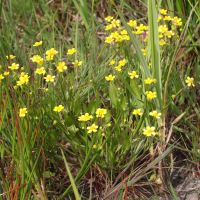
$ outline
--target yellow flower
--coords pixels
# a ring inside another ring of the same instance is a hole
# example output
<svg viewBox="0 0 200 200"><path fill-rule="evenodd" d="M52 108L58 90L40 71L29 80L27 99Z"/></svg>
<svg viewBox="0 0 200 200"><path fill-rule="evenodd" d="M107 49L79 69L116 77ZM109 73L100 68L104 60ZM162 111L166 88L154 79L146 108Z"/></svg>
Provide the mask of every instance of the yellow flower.
<svg viewBox="0 0 200 200"><path fill-rule="evenodd" d="M132 73L127 73L129 74L131 79L136 78L140 77L138 76L140 75L137 75L135 71L130 72Z"/></svg>
<svg viewBox="0 0 200 200"><path fill-rule="evenodd" d="M120 88L117 89L120 90Z"/></svg>
<svg viewBox="0 0 200 200"><path fill-rule="evenodd" d="M113 60L108 64L110 65L114 65L115 63L115 61Z"/></svg>
<svg viewBox="0 0 200 200"><path fill-rule="evenodd" d="M113 38L111 37L116 38L120 35L119 34L116 30L113 34L112 32L110 37Z"/></svg>
<svg viewBox="0 0 200 200"><path fill-rule="evenodd" d="M142 85L137 86L140 88L142 88Z"/></svg>
<svg viewBox="0 0 200 200"><path fill-rule="evenodd" d="M28 77L28 73L26 73L22 72L20 75L20 79L21 80L17 81L17 85L20 86L26 83L27 85L30 77L29 75Z"/></svg>
<svg viewBox="0 0 200 200"><path fill-rule="evenodd" d="M142 109L136 109L138 110L134 110L132 113L132 114L137 115L142 115L141 110Z"/></svg>
<svg viewBox="0 0 200 200"><path fill-rule="evenodd" d="M144 49L142 49L143 55L146 55L147 51Z"/></svg>
<svg viewBox="0 0 200 200"><path fill-rule="evenodd" d="M119 65L117 67L113 67L118 71L121 71L121 67L123 66Z"/></svg>
<svg viewBox="0 0 200 200"><path fill-rule="evenodd" d="M169 16L165 16L164 20L167 21L169 21L173 19Z"/></svg>
<svg viewBox="0 0 200 200"><path fill-rule="evenodd" d="M4 75L5 76L9 75L9 72L6 72L5 70Z"/></svg>
<svg viewBox="0 0 200 200"><path fill-rule="evenodd" d="M42 65L43 63L43 58L39 57L41 56L35 55L31 58L30 58L33 62L37 62L37 64Z"/></svg>
<svg viewBox="0 0 200 200"><path fill-rule="evenodd" d="M108 75L110 76L106 76L105 79L108 81L113 81L115 77L116 76Z"/></svg>
<svg viewBox="0 0 200 200"><path fill-rule="evenodd" d="M137 27L137 23L135 19L135 21L130 20L129 23L126 23L130 26L136 28Z"/></svg>
<svg viewBox="0 0 200 200"><path fill-rule="evenodd" d="M108 25L107 25L105 30L109 30L112 29L112 24Z"/></svg>
<svg viewBox="0 0 200 200"><path fill-rule="evenodd" d="M147 95L147 100L152 100L152 99L157 97L156 94L156 92L147 91L146 93Z"/></svg>
<svg viewBox="0 0 200 200"><path fill-rule="evenodd" d="M82 65L82 61L78 62L80 61L77 60L74 62L71 63L75 66L73 67L81 66Z"/></svg>
<svg viewBox="0 0 200 200"><path fill-rule="evenodd" d="M64 72L62 71L68 68L66 67L64 62L59 62L57 68L59 71L60 72Z"/></svg>
<svg viewBox="0 0 200 200"><path fill-rule="evenodd" d="M1 73L0 76L0 83L3 78L4 80L4 77Z"/></svg>
<svg viewBox="0 0 200 200"><path fill-rule="evenodd" d="M79 121L84 121L85 122L91 120L89 119L93 119L93 116L88 114L89 113L85 113L85 115L80 116L78 120Z"/></svg>
<svg viewBox="0 0 200 200"><path fill-rule="evenodd" d="M107 43L111 43L113 40L113 38L111 37L107 37L105 41Z"/></svg>
<svg viewBox="0 0 200 200"><path fill-rule="evenodd" d="M159 41L159 44L162 46L165 44L167 43L162 39Z"/></svg>
<svg viewBox="0 0 200 200"><path fill-rule="evenodd" d="M119 28L120 24L120 20L117 20L113 19L111 23L113 27L114 27L118 26Z"/></svg>
<svg viewBox="0 0 200 200"><path fill-rule="evenodd" d="M19 116L21 117L25 117L25 115L27 112L27 108L21 108L20 111Z"/></svg>
<svg viewBox="0 0 200 200"><path fill-rule="evenodd" d="M11 60L17 56L10 55L9 56ZM8 59L8 56L5 57Z"/></svg>
<svg viewBox="0 0 200 200"><path fill-rule="evenodd" d="M176 96L177 95L172 95L173 100Z"/></svg>
<svg viewBox="0 0 200 200"><path fill-rule="evenodd" d="M37 42L32 46L40 46L42 43L42 41L38 42Z"/></svg>
<svg viewBox="0 0 200 200"><path fill-rule="evenodd" d="M164 15L166 15L167 11L167 10L162 9L161 11L160 9L160 13Z"/></svg>
<svg viewBox="0 0 200 200"><path fill-rule="evenodd" d="M105 133L102 133L103 138L105 135Z"/></svg>
<svg viewBox="0 0 200 200"><path fill-rule="evenodd" d="M96 117L99 117L104 118L104 116L107 112L107 110L106 109L98 108L96 112Z"/></svg>
<svg viewBox="0 0 200 200"><path fill-rule="evenodd" d="M51 50L46 51L46 55L53 56L57 54L58 54L58 50L57 52L54 48L49 49Z"/></svg>
<svg viewBox="0 0 200 200"><path fill-rule="evenodd" d="M174 17L173 21L175 22L173 24L177 26L181 26L182 24L181 19L182 18Z"/></svg>
<svg viewBox="0 0 200 200"><path fill-rule="evenodd" d="M164 33L168 31L168 29L165 24L164 26L162 25L160 25L158 28L159 34Z"/></svg>
<svg viewBox="0 0 200 200"><path fill-rule="evenodd" d="M190 88L191 84L193 87L195 86L193 82L194 80L194 78L187 77L187 80L185 82L187 83Z"/></svg>
<svg viewBox="0 0 200 200"><path fill-rule="evenodd" d="M48 61L51 60L53 60L53 56L51 55L47 55L46 58Z"/></svg>
<svg viewBox="0 0 200 200"><path fill-rule="evenodd" d="M75 48L71 48L73 49L68 49L68 50L67 54L70 55L71 55L76 52Z"/></svg>
<svg viewBox="0 0 200 200"><path fill-rule="evenodd" d="M47 75L48 76L43 78L46 79L46 82L54 82L55 76Z"/></svg>
<svg viewBox="0 0 200 200"><path fill-rule="evenodd" d="M104 19L109 22L114 18L110 16L109 16Z"/></svg>
<svg viewBox="0 0 200 200"><path fill-rule="evenodd" d="M157 20L159 23L162 18L162 16L159 16L157 19Z"/></svg>
<svg viewBox="0 0 200 200"><path fill-rule="evenodd" d="M46 93L48 90L48 88L45 88Z"/></svg>
<svg viewBox="0 0 200 200"><path fill-rule="evenodd" d="M115 42L122 42L123 40L123 38L120 34L118 37L117 35Z"/></svg>
<svg viewBox="0 0 200 200"><path fill-rule="evenodd" d="M144 42L147 42L148 40L148 35L144 40Z"/></svg>
<svg viewBox="0 0 200 200"><path fill-rule="evenodd" d="M122 39L125 40L130 40L130 37L127 35L123 35Z"/></svg>
<svg viewBox="0 0 200 200"><path fill-rule="evenodd" d="M22 72L24 69L24 67L21 67Z"/></svg>
<svg viewBox="0 0 200 200"><path fill-rule="evenodd" d="M91 125L93 126L87 127L88 133L97 132L97 128L99 127L94 124Z"/></svg>
<svg viewBox="0 0 200 200"><path fill-rule="evenodd" d="M7 67L10 68L12 70L18 69L19 68L19 64L17 64L13 63L12 66Z"/></svg>
<svg viewBox="0 0 200 200"><path fill-rule="evenodd" d="M96 149L98 147L95 145L93 145L93 148Z"/></svg>
<svg viewBox="0 0 200 200"><path fill-rule="evenodd" d="M111 126L110 122L108 125L109 126Z"/></svg>
<svg viewBox="0 0 200 200"><path fill-rule="evenodd" d="M149 78L144 80L145 82L145 84L151 84L152 82L153 81Z"/></svg>
<svg viewBox="0 0 200 200"><path fill-rule="evenodd" d="M167 38L170 38L174 35L176 34L171 30L169 32L168 30L165 34L167 36L169 37Z"/></svg>
<svg viewBox="0 0 200 200"><path fill-rule="evenodd" d="M123 66L128 62L124 59L121 61L119 61L119 63L122 67Z"/></svg>
<svg viewBox="0 0 200 200"><path fill-rule="evenodd" d="M135 33L138 35L143 34L141 33L145 32L140 29L137 29L137 31Z"/></svg>
<svg viewBox="0 0 200 200"><path fill-rule="evenodd" d="M143 129L144 132L142 133L147 136L148 136L148 137L156 134L154 130L155 130L155 127L153 127L147 126L146 129Z"/></svg>
<svg viewBox="0 0 200 200"><path fill-rule="evenodd" d="M157 113L157 111L152 111L154 112L151 112L148 114L158 119L160 119L161 113Z"/></svg>
<svg viewBox="0 0 200 200"><path fill-rule="evenodd" d="M121 31L121 35L127 35L127 31L126 30L122 30L124 31Z"/></svg>
<svg viewBox="0 0 200 200"><path fill-rule="evenodd" d="M53 122L53 124L54 126L57 122L55 119Z"/></svg>
<svg viewBox="0 0 200 200"><path fill-rule="evenodd" d="M61 112L62 110L63 108L64 110L64 106L60 105L56 107L54 107L53 111L57 112Z"/></svg>
<svg viewBox="0 0 200 200"><path fill-rule="evenodd" d="M37 68L35 72L36 73L41 74L45 74L45 72L44 67L40 67L42 68Z"/></svg>

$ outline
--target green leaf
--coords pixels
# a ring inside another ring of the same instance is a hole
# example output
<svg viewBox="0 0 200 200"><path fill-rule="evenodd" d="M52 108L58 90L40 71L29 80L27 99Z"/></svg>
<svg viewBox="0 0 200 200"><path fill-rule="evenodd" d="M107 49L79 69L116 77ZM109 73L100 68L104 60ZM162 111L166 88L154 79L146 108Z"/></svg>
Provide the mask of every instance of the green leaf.
<svg viewBox="0 0 200 200"><path fill-rule="evenodd" d="M113 104L116 109L118 105L117 90L117 89L113 82L111 80L109 88L109 95L111 104Z"/></svg>

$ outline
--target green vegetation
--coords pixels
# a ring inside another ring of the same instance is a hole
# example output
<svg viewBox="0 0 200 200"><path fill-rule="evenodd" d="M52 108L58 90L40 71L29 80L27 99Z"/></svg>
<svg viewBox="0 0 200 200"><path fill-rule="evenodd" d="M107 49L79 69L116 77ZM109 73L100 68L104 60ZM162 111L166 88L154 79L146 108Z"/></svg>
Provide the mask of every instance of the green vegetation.
<svg viewBox="0 0 200 200"><path fill-rule="evenodd" d="M88 1L84 0L50 1L44 0L32 1L0 0L0 28L1 32L0 43L0 103L0 184L0 200L28 199L92 199L93 194L92 185L101 197L105 199L111 196L121 199L134 198L136 194L127 192L137 183L145 179L151 195L140 196L144 199L151 196L157 197L167 192L178 199L169 178L168 173L174 161L168 157L176 148L176 153L180 154L180 150L187 153L187 159L196 166L199 158L198 144L199 140L199 92L198 87L200 82L199 69L199 39L198 30L200 26L199 6L198 1L194 0L181 1L177 0L160 1L148 0L138 1L136 5L129 1ZM78 186L80 182L85 180L91 185L86 187L87 192L81 191Z"/></svg>

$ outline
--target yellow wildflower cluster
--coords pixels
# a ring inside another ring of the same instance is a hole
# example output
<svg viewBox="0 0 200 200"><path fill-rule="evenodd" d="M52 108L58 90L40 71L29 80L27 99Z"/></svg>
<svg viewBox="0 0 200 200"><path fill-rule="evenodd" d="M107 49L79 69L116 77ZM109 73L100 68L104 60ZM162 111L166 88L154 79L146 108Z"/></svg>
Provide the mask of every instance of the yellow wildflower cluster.
<svg viewBox="0 0 200 200"><path fill-rule="evenodd" d="M19 82L18 80L17 82L17 86L20 86L26 83L27 84L28 84L30 76L28 76L28 73L26 73L22 72L20 76Z"/></svg>

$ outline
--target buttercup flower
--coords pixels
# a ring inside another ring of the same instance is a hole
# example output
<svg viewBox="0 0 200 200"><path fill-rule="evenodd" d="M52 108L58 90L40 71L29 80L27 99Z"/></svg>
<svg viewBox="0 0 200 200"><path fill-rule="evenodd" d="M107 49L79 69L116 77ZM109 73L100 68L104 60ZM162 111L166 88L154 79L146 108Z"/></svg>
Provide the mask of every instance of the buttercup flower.
<svg viewBox="0 0 200 200"><path fill-rule="evenodd" d="M93 145L93 148L96 149L98 147L95 145Z"/></svg>
<svg viewBox="0 0 200 200"><path fill-rule="evenodd" d="M145 94L147 94L147 100L152 100L152 99L157 97L156 94L156 92L146 91Z"/></svg>
<svg viewBox="0 0 200 200"><path fill-rule="evenodd" d="M71 63L75 66L73 67L81 66L82 65L82 61L75 60L77 61Z"/></svg>
<svg viewBox="0 0 200 200"><path fill-rule="evenodd" d="M54 48L49 49L51 50L46 51L46 55L53 56L57 54L58 54L58 50L57 52Z"/></svg>
<svg viewBox="0 0 200 200"><path fill-rule="evenodd" d="M123 66L128 62L124 59L121 61L119 61L119 65Z"/></svg>
<svg viewBox="0 0 200 200"><path fill-rule="evenodd" d="M187 77L187 80L185 82L187 83L190 88L191 84L193 87L195 86L193 82L194 80L194 78Z"/></svg>
<svg viewBox="0 0 200 200"><path fill-rule="evenodd" d="M166 15L167 11L167 10L162 9L161 11L160 9L160 13L164 15Z"/></svg>
<svg viewBox="0 0 200 200"><path fill-rule="evenodd" d="M130 72L132 73L127 73L129 74L131 79L136 78L140 77L138 76L140 75L137 75L135 71Z"/></svg>
<svg viewBox="0 0 200 200"><path fill-rule="evenodd" d="M129 23L126 23L130 26L136 28L137 27L137 23L135 19L135 21L130 20Z"/></svg>
<svg viewBox="0 0 200 200"><path fill-rule="evenodd" d="M152 111L154 112L151 112L148 114L158 119L160 119L160 117L162 114L161 113L157 113L157 111Z"/></svg>
<svg viewBox="0 0 200 200"><path fill-rule="evenodd" d="M145 84L151 84L152 82L153 81L149 78L144 80L145 82Z"/></svg>
<svg viewBox="0 0 200 200"><path fill-rule="evenodd" d="M37 42L32 46L40 46L42 43L42 41L38 42Z"/></svg>
<svg viewBox="0 0 200 200"><path fill-rule="evenodd" d="M6 72L5 70L4 75L5 76L9 75L9 72Z"/></svg>
<svg viewBox="0 0 200 200"><path fill-rule="evenodd" d="M37 68L35 72L36 73L41 74L45 74L45 72L44 67L40 67L42 68Z"/></svg>
<svg viewBox="0 0 200 200"><path fill-rule="evenodd" d="M46 79L46 82L54 82L55 76L47 75L48 76L43 78Z"/></svg>
<svg viewBox="0 0 200 200"><path fill-rule="evenodd" d="M88 133L97 132L97 128L99 127L94 124L91 125L93 126L87 127Z"/></svg>
<svg viewBox="0 0 200 200"><path fill-rule="evenodd" d="M53 111L57 112L61 112L64 108L64 106L60 105L56 107L54 107Z"/></svg>
<svg viewBox="0 0 200 200"><path fill-rule="evenodd" d="M112 24L108 25L107 25L105 30L109 30L112 29L113 25L112 27Z"/></svg>
<svg viewBox="0 0 200 200"><path fill-rule="evenodd" d="M96 112L96 117L99 117L104 118L104 116L107 112L107 110L106 109L98 108Z"/></svg>
<svg viewBox="0 0 200 200"><path fill-rule="evenodd" d="M20 111L19 116L21 117L25 117L25 115L27 112L27 108L21 108Z"/></svg>
<svg viewBox="0 0 200 200"><path fill-rule="evenodd" d="M113 67L118 71L121 71L121 67L123 66L119 65L117 67Z"/></svg>
<svg viewBox="0 0 200 200"><path fill-rule="evenodd" d="M162 46L165 44L167 43L162 39L159 41L159 44Z"/></svg>
<svg viewBox="0 0 200 200"><path fill-rule="evenodd" d="M13 63L12 66L7 67L10 68L12 70L18 69L19 68L19 64L17 64Z"/></svg>
<svg viewBox="0 0 200 200"><path fill-rule="evenodd" d="M165 16L164 20L167 21L171 21L173 19L169 16Z"/></svg>
<svg viewBox="0 0 200 200"><path fill-rule="evenodd" d="M113 27L114 27L118 26L119 28L120 24L120 20L117 20L113 19L111 23Z"/></svg>
<svg viewBox="0 0 200 200"><path fill-rule="evenodd" d="M71 55L76 52L75 48L71 48L73 49L68 49L68 50L67 54L70 55Z"/></svg>
<svg viewBox="0 0 200 200"><path fill-rule="evenodd" d="M147 126L146 129L143 129L144 132L142 133L147 136L148 136L148 137L156 134L154 130L155 130L155 127L153 127Z"/></svg>
<svg viewBox="0 0 200 200"><path fill-rule="evenodd" d="M85 115L81 115L78 120L79 121L84 121L85 122L91 120L89 119L93 119L93 116L88 114L89 113L85 113Z"/></svg>
<svg viewBox="0 0 200 200"><path fill-rule="evenodd" d="M113 60L108 64L110 65L114 65L115 63L115 61Z"/></svg>
<svg viewBox="0 0 200 200"><path fill-rule="evenodd" d="M17 85L20 86L26 83L27 85L30 77L30 76L27 75L29 74L21 73L20 79L21 80L17 81Z"/></svg>
<svg viewBox="0 0 200 200"><path fill-rule="evenodd" d="M115 77L116 76L108 75L110 76L106 76L105 79L108 81L113 81Z"/></svg>
<svg viewBox="0 0 200 200"><path fill-rule="evenodd" d="M114 18L110 16L109 16L104 19L109 22Z"/></svg>
<svg viewBox="0 0 200 200"><path fill-rule="evenodd" d="M4 80L4 77L1 73L0 76L0 83L3 78Z"/></svg>
<svg viewBox="0 0 200 200"><path fill-rule="evenodd" d="M10 55L9 56L11 60L17 56ZM8 59L8 56L5 57Z"/></svg>
<svg viewBox="0 0 200 200"><path fill-rule="evenodd" d="M111 43L113 40L113 38L111 37L107 37L105 41L107 43Z"/></svg>
<svg viewBox="0 0 200 200"><path fill-rule="evenodd" d="M132 113L132 114L137 115L142 115L141 110L142 109L136 109L138 110L134 110Z"/></svg>
<svg viewBox="0 0 200 200"><path fill-rule="evenodd" d="M143 55L146 55L147 51L144 49L142 49Z"/></svg>
<svg viewBox="0 0 200 200"><path fill-rule="evenodd" d="M68 68L66 67L64 62L59 62L57 68L59 71L60 72L64 72L62 71Z"/></svg>

